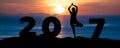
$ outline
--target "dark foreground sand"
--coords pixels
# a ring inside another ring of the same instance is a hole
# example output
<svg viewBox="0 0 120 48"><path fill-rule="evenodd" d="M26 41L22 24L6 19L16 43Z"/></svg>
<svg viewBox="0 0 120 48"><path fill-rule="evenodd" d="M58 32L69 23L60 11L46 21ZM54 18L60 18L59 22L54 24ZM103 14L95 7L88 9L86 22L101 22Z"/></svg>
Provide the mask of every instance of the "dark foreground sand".
<svg viewBox="0 0 120 48"><path fill-rule="evenodd" d="M36 37L28 38L14 37L10 38L6 38L0 41L0 48L120 48L120 40L116 40L102 39L93 39L81 37L72 38L68 37L60 39L61 38L50 37L40 36L38 37L37 35Z"/></svg>

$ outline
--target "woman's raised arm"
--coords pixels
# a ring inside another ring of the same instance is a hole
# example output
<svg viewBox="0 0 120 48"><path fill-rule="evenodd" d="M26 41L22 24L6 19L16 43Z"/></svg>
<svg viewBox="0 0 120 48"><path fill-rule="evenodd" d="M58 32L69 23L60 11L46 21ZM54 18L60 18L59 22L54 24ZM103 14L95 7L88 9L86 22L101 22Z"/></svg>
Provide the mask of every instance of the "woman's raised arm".
<svg viewBox="0 0 120 48"><path fill-rule="evenodd" d="M73 2L68 8L69 12L72 13L70 9L73 4Z"/></svg>

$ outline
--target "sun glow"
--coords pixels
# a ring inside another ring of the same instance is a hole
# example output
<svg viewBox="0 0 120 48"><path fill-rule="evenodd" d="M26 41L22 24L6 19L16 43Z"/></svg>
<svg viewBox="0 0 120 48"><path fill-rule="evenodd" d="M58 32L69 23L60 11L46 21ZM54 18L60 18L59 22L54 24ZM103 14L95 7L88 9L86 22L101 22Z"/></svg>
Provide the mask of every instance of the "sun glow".
<svg viewBox="0 0 120 48"><path fill-rule="evenodd" d="M64 10L63 6L56 6L54 10L56 14L61 14L65 11Z"/></svg>
<svg viewBox="0 0 120 48"><path fill-rule="evenodd" d="M49 11L47 8L48 13L52 15L58 14L63 15L68 15L69 14L68 9L69 6L73 3L76 5L78 5L81 0L68 0L70 1L66 0L47 0L46 3L48 7L49 5L48 9L49 7ZM50 11L50 9L51 9L51 10Z"/></svg>

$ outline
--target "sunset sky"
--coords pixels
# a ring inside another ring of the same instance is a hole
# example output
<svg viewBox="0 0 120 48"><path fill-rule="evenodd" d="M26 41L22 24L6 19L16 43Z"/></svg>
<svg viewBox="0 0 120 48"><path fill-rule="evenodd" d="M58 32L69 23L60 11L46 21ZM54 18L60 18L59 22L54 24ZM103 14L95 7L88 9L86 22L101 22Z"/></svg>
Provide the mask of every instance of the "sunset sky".
<svg viewBox="0 0 120 48"><path fill-rule="evenodd" d="M52 14L56 14L55 9L56 6L60 6L64 8L64 12L62 14L66 15L69 14L68 9L68 8L71 4L72 3L73 3L79 7L79 9L78 14L81 15L120 15L120 0L0 0L0 14L22 14L37 13Z"/></svg>

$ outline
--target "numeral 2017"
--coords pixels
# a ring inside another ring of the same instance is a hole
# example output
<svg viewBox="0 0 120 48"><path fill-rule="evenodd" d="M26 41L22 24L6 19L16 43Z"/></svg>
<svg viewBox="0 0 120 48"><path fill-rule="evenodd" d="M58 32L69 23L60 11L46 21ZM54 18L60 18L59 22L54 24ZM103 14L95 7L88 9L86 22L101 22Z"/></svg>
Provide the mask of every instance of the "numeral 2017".
<svg viewBox="0 0 120 48"><path fill-rule="evenodd" d="M61 24L59 20L55 17L51 17L53 16L49 17L48 17L43 21L42 26L43 34L47 36L54 37L55 37L60 33L61 29ZM36 35L36 33L34 32L29 32L35 25L35 21L32 17L26 16L27 17L22 17L20 20L21 23L26 22L28 22L28 24L23 30L22 29L20 33L20 37L27 37L31 36L32 37ZM92 24L97 24L97 25L92 36L92 39L98 39L101 32L103 28L105 23L105 19L101 18L96 18L98 19L94 18L91 18L93 19L89 19L89 23ZM54 30L51 32L49 29L49 24L52 23L54 24Z"/></svg>

